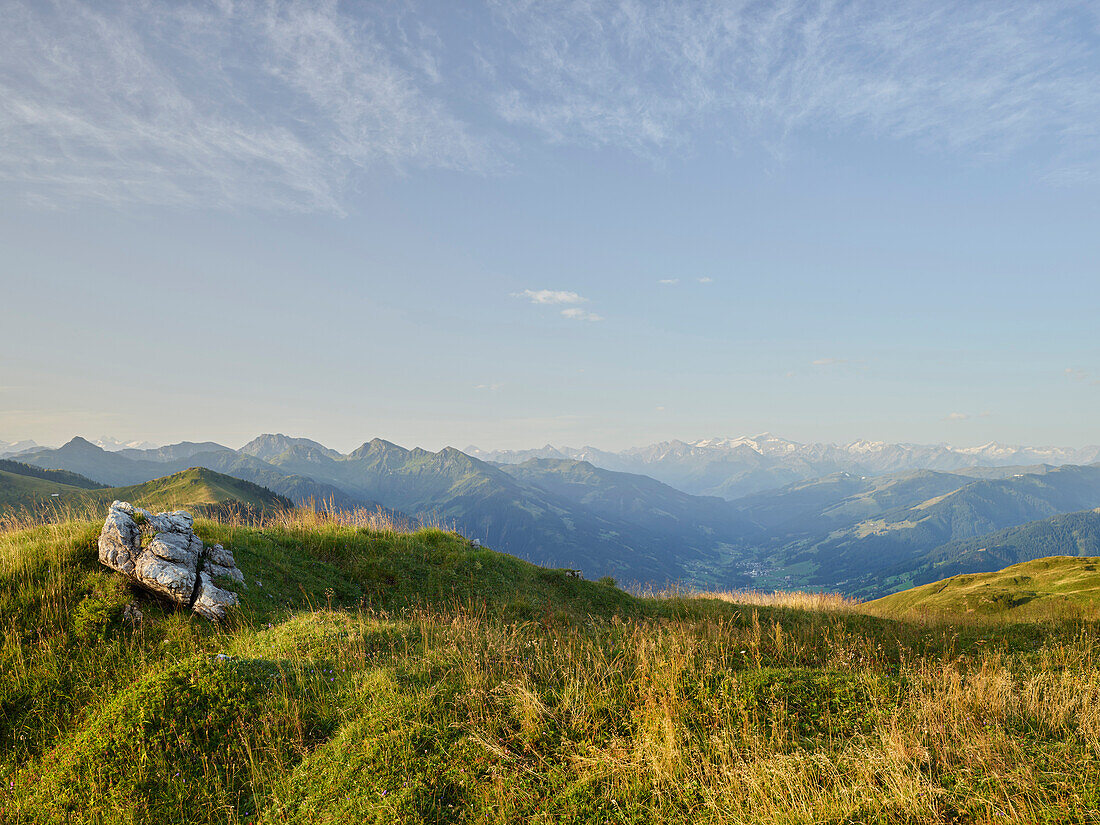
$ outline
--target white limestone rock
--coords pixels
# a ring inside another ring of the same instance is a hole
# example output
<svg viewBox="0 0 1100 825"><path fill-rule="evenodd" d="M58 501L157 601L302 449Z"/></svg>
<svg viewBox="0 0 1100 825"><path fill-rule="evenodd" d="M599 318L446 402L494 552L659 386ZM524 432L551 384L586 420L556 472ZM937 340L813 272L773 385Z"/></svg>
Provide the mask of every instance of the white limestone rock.
<svg viewBox="0 0 1100 825"><path fill-rule="evenodd" d="M135 567L135 574L140 583L182 605L189 605L195 588L199 560L202 554L203 544L200 539L188 530L188 532L158 532L138 557Z"/></svg>
<svg viewBox="0 0 1100 825"><path fill-rule="evenodd" d="M99 536L99 558L102 563L126 575L138 584L210 619L221 620L226 616L227 608L237 604L237 595L214 585L213 577L222 576L243 584L244 578L231 552L219 545L206 547L193 531L193 518L187 511L178 511L153 514L124 502L114 501Z"/></svg>
<svg viewBox="0 0 1100 825"><path fill-rule="evenodd" d="M141 551L141 538L139 528L133 518L133 509L128 503L115 501L111 507L101 532L98 543L100 562L127 575L133 574L136 560Z"/></svg>
<svg viewBox="0 0 1100 825"><path fill-rule="evenodd" d="M216 621L224 620L227 614L227 609L238 604L237 595L233 592L221 589L213 583L211 575L205 569L199 573L199 585L195 600L192 605L193 610L209 619Z"/></svg>
<svg viewBox="0 0 1100 825"><path fill-rule="evenodd" d="M205 547L205 554L202 569L212 576L225 576L239 583L244 584L244 578L236 563L231 551L225 549L219 544Z"/></svg>

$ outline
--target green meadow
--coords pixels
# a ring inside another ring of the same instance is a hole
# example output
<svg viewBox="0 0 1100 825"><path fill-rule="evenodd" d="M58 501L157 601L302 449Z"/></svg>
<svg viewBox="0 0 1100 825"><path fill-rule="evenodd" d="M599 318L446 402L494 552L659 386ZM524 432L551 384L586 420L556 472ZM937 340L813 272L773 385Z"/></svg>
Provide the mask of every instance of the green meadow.
<svg viewBox="0 0 1100 825"><path fill-rule="evenodd" d="M863 606L846 600L690 595L642 597L485 549L438 528L404 532L380 520L296 510L257 521L199 519L199 537L231 548L245 577L240 609L221 627L143 595L97 561L97 520L11 525L0 537L0 823L959 823L1100 821L1100 649L1094 615L1086 611L984 612L979 622L968 609L915 613L910 604Z"/></svg>

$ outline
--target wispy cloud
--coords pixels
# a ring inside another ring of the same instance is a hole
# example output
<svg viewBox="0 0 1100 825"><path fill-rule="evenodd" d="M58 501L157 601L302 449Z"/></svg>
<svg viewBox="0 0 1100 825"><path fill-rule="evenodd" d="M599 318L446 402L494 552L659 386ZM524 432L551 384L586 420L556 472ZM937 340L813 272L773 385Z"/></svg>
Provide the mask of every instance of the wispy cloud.
<svg viewBox="0 0 1100 825"><path fill-rule="evenodd" d="M588 300L573 291L543 289L537 290L526 289L518 293L513 293L513 297L519 297L528 298L533 304L574 304L583 303Z"/></svg>
<svg viewBox="0 0 1100 825"><path fill-rule="evenodd" d="M554 4L499 0L456 16L449 4L342 3L337 0L187 0L177 3L92 4L75 0L0 0L0 182L37 204L93 202L342 211L347 192L368 185L378 170L445 169L479 173L506 168L522 153L523 140L621 149L664 162L702 142L763 150L778 158L815 135L894 140L980 162L1019 156L1051 185L1100 180L1100 85L1096 81L1097 12L1083 0L897 0L780 0L776 3L609 0L566 0Z"/></svg>
<svg viewBox="0 0 1100 825"><path fill-rule="evenodd" d="M847 364L852 363L849 359L829 357L812 360L811 365L820 367L844 365Z"/></svg>
<svg viewBox="0 0 1100 825"><path fill-rule="evenodd" d="M708 284L713 283L713 278L705 276L697 279L700 284Z"/></svg>
<svg viewBox="0 0 1100 825"><path fill-rule="evenodd" d="M475 386L475 389L493 392L496 392L502 389L504 385L503 383L483 383Z"/></svg>
<svg viewBox="0 0 1100 825"><path fill-rule="evenodd" d="M975 162L1037 148L1046 168L1036 172L1058 182L1094 176L1100 161L1096 124L1100 119L1100 85L1096 81L1097 13L1089 3L914 0L884 3L861 0L786 0L775 3L636 2L632 0L568 0L544 11L537 3L496 0L492 8L520 46L506 57L513 83L496 94L501 117L539 132L552 141L627 148L645 156L693 143L701 130L711 130L737 145L762 145L776 153L803 135L848 132L867 137L910 141L926 150L956 152Z"/></svg>
<svg viewBox="0 0 1100 825"><path fill-rule="evenodd" d="M562 310L561 314L568 319L593 322L596 322L604 320L602 316L579 308L569 308Z"/></svg>
<svg viewBox="0 0 1100 825"><path fill-rule="evenodd" d="M678 278L672 278L668 279L662 279L657 282L661 285L675 285L679 283L680 279Z"/></svg>
<svg viewBox="0 0 1100 825"><path fill-rule="evenodd" d="M441 95L434 94L431 64L384 31L385 19L368 23L348 18L334 0L182 4L121 4L99 7L71 0L32 2L0 2L0 180L16 183L30 200L57 205L83 200L218 207L257 206L280 209L338 211L348 177L379 166L484 169L490 162L487 145L450 112Z"/></svg>

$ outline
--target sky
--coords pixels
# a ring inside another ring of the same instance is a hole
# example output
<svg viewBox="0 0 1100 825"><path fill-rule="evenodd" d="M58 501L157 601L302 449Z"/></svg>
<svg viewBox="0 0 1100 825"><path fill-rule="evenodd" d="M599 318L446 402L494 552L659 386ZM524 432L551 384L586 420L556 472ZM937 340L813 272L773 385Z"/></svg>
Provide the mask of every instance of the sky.
<svg viewBox="0 0 1100 825"><path fill-rule="evenodd" d="M0 439L61 443L75 434L166 442L210 439L236 447L263 431L308 436L345 451L377 435L408 446L516 448L555 443L616 449L659 441L771 432L800 441L1002 442L1075 446L1100 442L1100 7L1091 2L632 2L283 2L0 2Z"/></svg>

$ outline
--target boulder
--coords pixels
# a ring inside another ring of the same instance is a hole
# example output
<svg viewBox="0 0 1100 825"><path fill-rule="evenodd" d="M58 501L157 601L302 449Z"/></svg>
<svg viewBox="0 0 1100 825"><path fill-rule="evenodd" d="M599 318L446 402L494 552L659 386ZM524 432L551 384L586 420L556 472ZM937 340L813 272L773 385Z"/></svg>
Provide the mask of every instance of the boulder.
<svg viewBox="0 0 1100 825"><path fill-rule="evenodd" d="M209 572L211 576L221 575L243 584L244 578L236 563L231 551L225 549L219 543L206 548L203 570Z"/></svg>
<svg viewBox="0 0 1100 825"><path fill-rule="evenodd" d="M232 553L219 545L208 547L193 533L193 519L187 511L152 513L125 502L115 501L110 508L99 537L99 558L102 563L127 576L136 583L212 620L224 620L228 607L238 604L236 593L215 586L214 577L223 576L243 584L243 575L237 567Z"/></svg>
<svg viewBox="0 0 1100 825"><path fill-rule="evenodd" d="M204 569L199 572L199 580L195 599L191 606L195 612L209 619L216 621L223 620L226 616L228 607L237 604L236 594L218 587L213 582L211 574Z"/></svg>

